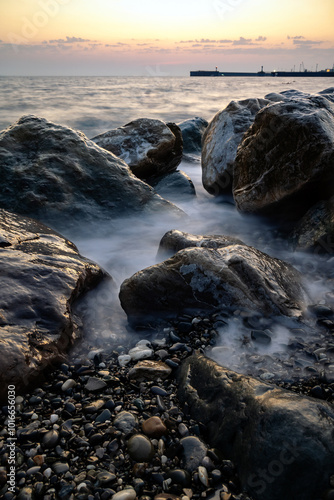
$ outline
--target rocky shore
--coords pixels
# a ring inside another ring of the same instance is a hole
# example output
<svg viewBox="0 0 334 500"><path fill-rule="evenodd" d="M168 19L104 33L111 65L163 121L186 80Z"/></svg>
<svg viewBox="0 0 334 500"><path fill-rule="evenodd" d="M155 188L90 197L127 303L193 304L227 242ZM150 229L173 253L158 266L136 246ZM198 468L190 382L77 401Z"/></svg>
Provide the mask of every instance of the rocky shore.
<svg viewBox="0 0 334 500"><path fill-rule="evenodd" d="M121 500L331 500L334 496L334 357L333 230L334 88L312 95L293 90L231 103L208 123L198 117L179 124L141 118L88 140L83 134L36 116L25 116L0 134L0 249L2 294L0 300L0 496L6 500L54 499ZM225 203L234 203L239 212L272 221L277 245L286 250L277 257L270 247L264 251L231 234L195 234L182 230L189 216L175 204L197 199L193 181L178 167L182 159L202 153L203 187L217 198L217 210ZM157 259L119 283L97 264L82 256L68 237L85 229L95 238L101 224L116 234L121 225L134 224L147 216L147 226L161 219L168 228L156 249ZM128 336L123 344L114 336L104 336L93 310L89 310L89 294L102 284L113 290L104 303L111 333L115 312L109 301L114 300L126 313ZM314 257L314 266L303 270L293 251ZM310 283L320 291L321 299L313 301Z"/></svg>

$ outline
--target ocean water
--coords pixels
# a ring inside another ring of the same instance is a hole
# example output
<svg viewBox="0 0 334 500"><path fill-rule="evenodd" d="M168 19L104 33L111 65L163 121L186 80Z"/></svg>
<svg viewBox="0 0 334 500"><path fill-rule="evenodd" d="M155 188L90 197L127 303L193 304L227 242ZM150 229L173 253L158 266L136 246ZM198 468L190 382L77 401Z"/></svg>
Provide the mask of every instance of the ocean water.
<svg viewBox="0 0 334 500"><path fill-rule="evenodd" d="M252 97L264 97L267 93L294 89L314 93L331 86L331 80L316 78L250 78L130 77L0 77L0 131L23 115L34 114L81 131L90 138L109 129L123 125L136 118L149 117L177 123L192 117L199 116L209 120L231 101ZM94 236L84 225L78 234L64 234L75 243L83 255L93 260L110 273L114 282L90 294L81 309L87 320L86 341L90 346L124 345L141 339L133 332L129 331L125 315L121 309L118 299L118 289L123 280L139 270L156 263L159 241L167 230L176 229L199 234L224 234L238 237L246 243L254 246L272 256L279 257L291 263L303 273L313 302L324 303L330 290L327 280L331 275L332 263L320 256L292 253L286 243L278 238L273 228L260 218L240 215L231 203L220 203L202 188L200 158L195 155L182 162L179 168L187 173L195 184L197 195L194 200L178 203L189 217L172 226L158 215L147 218L139 217L102 226ZM262 364L268 372L278 370L292 370L287 345L296 339L291 337L291 331L295 325L279 321L275 328L273 341L269 347L246 345L244 341L244 332L239 318L234 318L229 327L222 331L219 343L210 355L223 364L239 371L252 372L252 367L244 360L261 355L267 359L267 363ZM307 341L316 348L320 340L316 332L304 327L307 332ZM257 375L256 362L253 371Z"/></svg>

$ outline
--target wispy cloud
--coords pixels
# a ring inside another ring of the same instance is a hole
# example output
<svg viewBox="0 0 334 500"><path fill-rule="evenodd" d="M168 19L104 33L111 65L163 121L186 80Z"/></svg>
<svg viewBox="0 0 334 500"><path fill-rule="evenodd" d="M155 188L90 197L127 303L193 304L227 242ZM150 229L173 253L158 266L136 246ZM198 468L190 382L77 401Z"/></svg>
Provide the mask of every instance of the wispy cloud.
<svg viewBox="0 0 334 500"><path fill-rule="evenodd" d="M260 36L254 41L259 42L266 41L267 39L267 37L261 36Z"/></svg>
<svg viewBox="0 0 334 500"><path fill-rule="evenodd" d="M288 35L287 38L287 39L291 40L289 39L294 40L301 40L305 38L304 36L294 36L292 37Z"/></svg>
<svg viewBox="0 0 334 500"><path fill-rule="evenodd" d="M85 39L80 37L70 36L66 36L66 39L57 39L45 41L42 43L59 44L66 44L81 43L92 42L96 42L96 40Z"/></svg>
<svg viewBox="0 0 334 500"><path fill-rule="evenodd" d="M318 45L326 42L322 41L318 41L303 39L294 39L293 42L294 45L300 45L298 46L305 45Z"/></svg>
<svg viewBox="0 0 334 500"><path fill-rule="evenodd" d="M234 40L233 43L233 45L252 45L253 43L252 39L247 39L243 37L241 37L237 40Z"/></svg>

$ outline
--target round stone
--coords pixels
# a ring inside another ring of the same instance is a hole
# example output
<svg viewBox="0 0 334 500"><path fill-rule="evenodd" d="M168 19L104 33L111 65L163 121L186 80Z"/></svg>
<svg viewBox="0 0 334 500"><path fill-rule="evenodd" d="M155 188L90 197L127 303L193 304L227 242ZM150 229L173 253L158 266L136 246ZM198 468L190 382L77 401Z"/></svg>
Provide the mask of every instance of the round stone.
<svg viewBox="0 0 334 500"><path fill-rule="evenodd" d="M164 424L160 418L156 416L154 416L142 422L142 430L144 434L150 437L155 438L159 438L165 434L166 434L167 430L166 426Z"/></svg>
<svg viewBox="0 0 334 500"><path fill-rule="evenodd" d="M97 474L96 478L102 486L105 486L115 481L116 480L116 476L113 474L107 471L102 471Z"/></svg>
<svg viewBox="0 0 334 500"><path fill-rule="evenodd" d="M125 434L130 434L136 426L137 424L137 420L135 416L131 413L126 411L123 411L118 414L114 420L113 425L119 430Z"/></svg>
<svg viewBox="0 0 334 500"><path fill-rule="evenodd" d="M169 472L168 477L171 478L173 483L180 485L184 487L187 487L191 485L191 475L186 471L182 469L176 469Z"/></svg>
<svg viewBox="0 0 334 500"><path fill-rule="evenodd" d="M56 430L52 430L48 432L43 436L43 446L46 448L54 448L56 445L59 439L59 434Z"/></svg>
<svg viewBox="0 0 334 500"><path fill-rule="evenodd" d="M199 467L201 463L207 452L207 448L201 440L195 436L188 436L181 439L180 444L182 445L183 449L182 459L184 464L185 469L189 471L193 471Z"/></svg>
<svg viewBox="0 0 334 500"><path fill-rule="evenodd" d="M112 500L134 500L136 497L136 491L132 488L127 488L125 489L120 491L116 493L112 496Z"/></svg>
<svg viewBox="0 0 334 500"><path fill-rule="evenodd" d="M140 434L136 434L130 438L127 444L128 452L131 459L137 462L145 462L149 461L153 457L154 451L153 445L149 439L144 435Z"/></svg>
<svg viewBox="0 0 334 500"><path fill-rule="evenodd" d="M61 390L65 392L66 391L74 387L76 384L75 380L71 379L67 379L62 385Z"/></svg>
<svg viewBox="0 0 334 500"><path fill-rule="evenodd" d="M57 475L64 474L68 471L69 471L69 466L67 463L55 462L52 467L54 471Z"/></svg>

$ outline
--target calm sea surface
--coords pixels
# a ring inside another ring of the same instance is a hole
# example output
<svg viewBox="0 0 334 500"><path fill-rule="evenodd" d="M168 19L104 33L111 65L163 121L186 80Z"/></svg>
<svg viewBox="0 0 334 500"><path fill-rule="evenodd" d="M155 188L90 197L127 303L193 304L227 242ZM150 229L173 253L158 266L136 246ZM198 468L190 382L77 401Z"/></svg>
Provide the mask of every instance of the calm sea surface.
<svg viewBox="0 0 334 500"><path fill-rule="evenodd" d="M333 79L309 78L290 79L286 78L214 78L166 77L162 78L110 77L0 77L0 131L23 115L34 114L47 119L82 131L90 138L109 129L123 125L136 118L149 117L177 123L189 118L199 116L209 120L232 100L238 100L251 97L264 97L267 93L293 89L314 93L333 86ZM167 230L174 228L200 234L222 234L233 235L269 254L289 261L304 274L314 301L320 301L327 289L321 257L291 253L285 244L276 240L274 231L258 218L245 217L238 213L233 205L219 203L205 192L201 185L201 174L200 159L195 157L191 161L183 162L179 168L187 172L196 186L197 198L190 202L180 203L180 207L190 216L173 227L163 222L160 216L149 220L141 218L110 226L102 227L99 236L93 236L83 226L80 234L66 236L74 241L83 255L97 262L112 275L117 286L134 272L156 263L156 253L160 239ZM91 296L85 309L89 325L90 342L98 345L112 338L117 345L128 340L125 316L118 303L117 291L101 290ZM220 360L226 364L233 358L232 368L242 370L241 341L236 322L222 338L222 346L229 344L228 357ZM279 351L281 358L289 339L289 330L282 326L271 346L271 351Z"/></svg>

